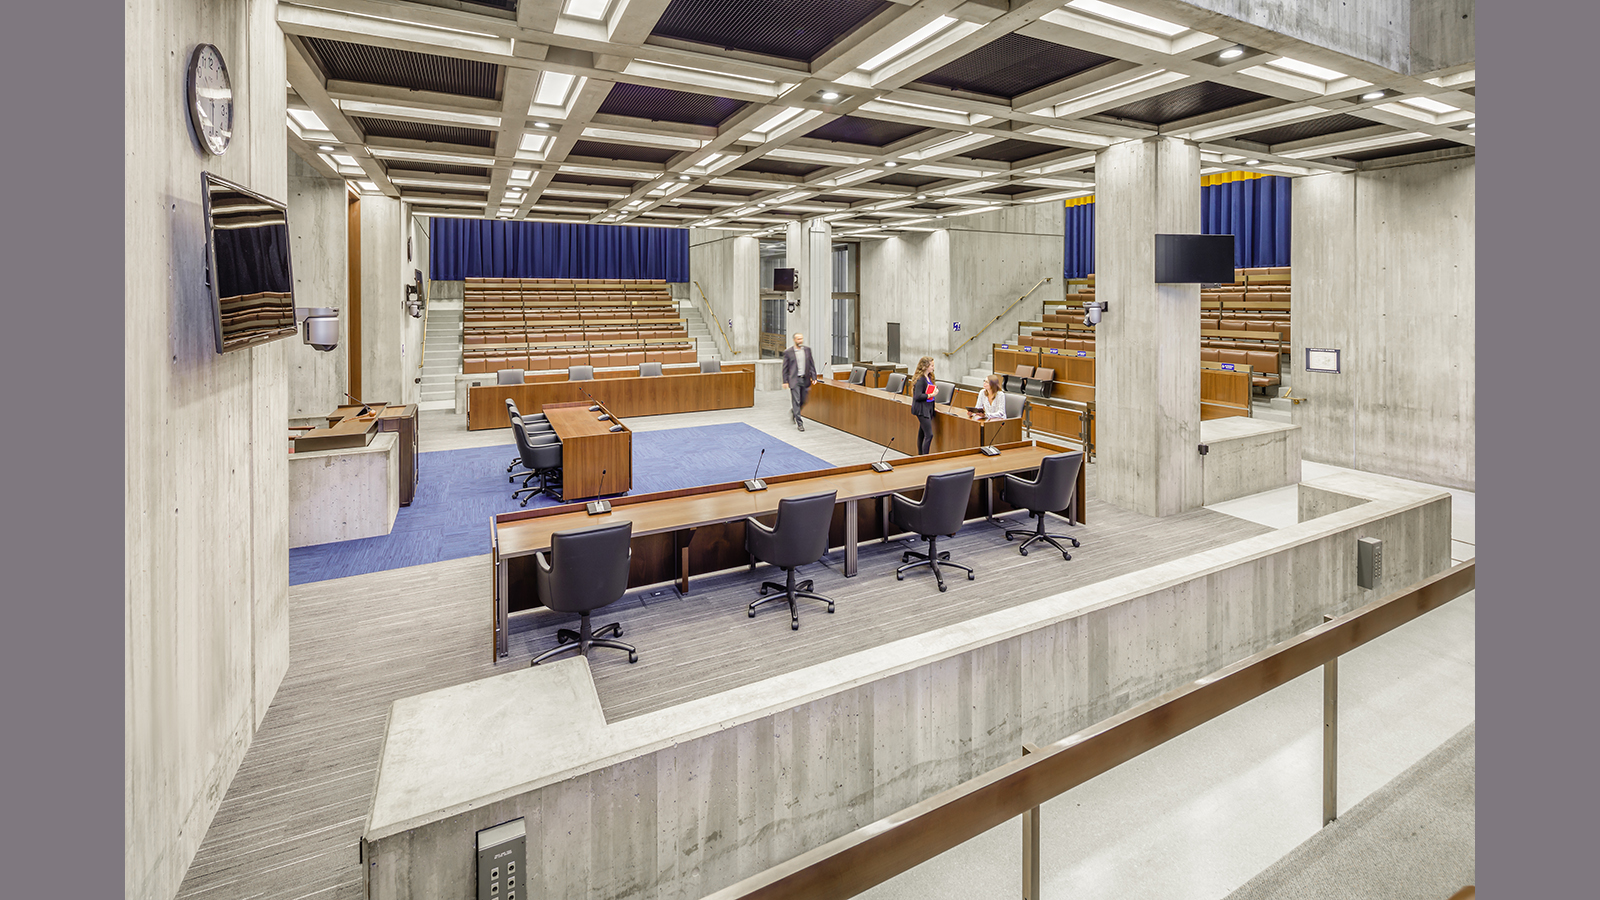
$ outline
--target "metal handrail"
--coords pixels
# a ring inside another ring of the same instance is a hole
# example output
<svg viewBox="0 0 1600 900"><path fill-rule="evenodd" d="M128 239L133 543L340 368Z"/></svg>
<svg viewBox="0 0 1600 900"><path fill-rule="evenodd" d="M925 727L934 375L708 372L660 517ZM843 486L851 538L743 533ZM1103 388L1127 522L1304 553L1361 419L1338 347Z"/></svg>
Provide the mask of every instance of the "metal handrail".
<svg viewBox="0 0 1600 900"><path fill-rule="evenodd" d="M711 307L709 299L696 279L693 283L696 289L700 292L705 310L721 335L730 353L736 356L741 352L734 348L719 319Z"/></svg>
<svg viewBox="0 0 1600 900"><path fill-rule="evenodd" d="M1032 812L1043 803L1253 699L1263 695L1474 589L1475 563L1469 560L1238 662L1049 745L1029 749L1025 756L707 896L704 900L786 900L815 897L845 898L855 896L1007 821Z"/></svg>
<svg viewBox="0 0 1600 900"><path fill-rule="evenodd" d="M1016 305L1024 300L1045 283L1050 282L1053 277L1046 277L1034 285L1030 290L1019 297L977 331L951 350L943 353L944 357L949 357L958 352L967 344L981 336L988 328L1000 320L1012 310Z"/></svg>

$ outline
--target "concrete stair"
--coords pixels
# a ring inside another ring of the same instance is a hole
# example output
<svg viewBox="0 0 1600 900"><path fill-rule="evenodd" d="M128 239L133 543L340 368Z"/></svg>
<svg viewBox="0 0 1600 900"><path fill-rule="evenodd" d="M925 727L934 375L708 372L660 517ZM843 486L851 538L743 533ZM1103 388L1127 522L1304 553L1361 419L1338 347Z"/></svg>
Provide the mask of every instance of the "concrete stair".
<svg viewBox="0 0 1600 900"><path fill-rule="evenodd" d="M461 305L440 305L429 307L425 336L420 409L453 409L455 404L455 379L462 366L462 338L463 318Z"/></svg>
<svg viewBox="0 0 1600 900"><path fill-rule="evenodd" d="M720 337L715 333L698 305L688 300L678 300L678 315L684 318L689 337L694 340L699 360L722 359L722 347Z"/></svg>

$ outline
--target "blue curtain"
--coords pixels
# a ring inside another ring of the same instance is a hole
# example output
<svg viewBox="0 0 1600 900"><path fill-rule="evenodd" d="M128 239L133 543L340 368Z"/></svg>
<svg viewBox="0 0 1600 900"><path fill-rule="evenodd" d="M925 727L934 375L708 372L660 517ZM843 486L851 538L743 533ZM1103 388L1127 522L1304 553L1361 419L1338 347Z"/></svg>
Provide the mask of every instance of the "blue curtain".
<svg viewBox="0 0 1600 900"><path fill-rule="evenodd" d="M1221 183L1201 187L1202 215L1201 234L1235 234L1235 268L1290 265L1291 179L1283 176L1266 176L1259 178ZM1066 208L1064 277L1081 278L1094 271L1094 202Z"/></svg>
<svg viewBox="0 0 1600 900"><path fill-rule="evenodd" d="M1290 266L1290 203L1292 178L1280 176L1267 176L1261 178L1227 182L1202 187L1202 234L1235 234L1235 267Z"/></svg>
<svg viewBox="0 0 1600 900"><path fill-rule="evenodd" d="M1094 271L1094 203L1066 207L1064 278L1083 278Z"/></svg>
<svg viewBox="0 0 1600 900"><path fill-rule="evenodd" d="M637 226L468 219L434 217L430 229L430 263L432 280L459 280L469 277L602 279L663 279L672 283L689 281L688 229Z"/></svg>

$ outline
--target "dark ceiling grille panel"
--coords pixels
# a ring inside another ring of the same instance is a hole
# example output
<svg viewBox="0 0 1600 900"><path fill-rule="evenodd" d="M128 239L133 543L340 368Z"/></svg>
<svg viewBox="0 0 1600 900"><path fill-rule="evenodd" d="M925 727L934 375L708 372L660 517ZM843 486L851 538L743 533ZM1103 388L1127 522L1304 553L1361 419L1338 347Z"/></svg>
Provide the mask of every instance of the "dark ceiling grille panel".
<svg viewBox="0 0 1600 900"><path fill-rule="evenodd" d="M343 80L491 99L497 98L500 67L490 63L446 57L391 48L351 43L306 36L305 43L316 56L330 79Z"/></svg>
<svg viewBox="0 0 1600 900"><path fill-rule="evenodd" d="M741 101L707 95L619 82L612 89L597 113L660 121L716 127L747 104Z"/></svg>
<svg viewBox="0 0 1600 900"><path fill-rule="evenodd" d="M910 187L919 187L939 181L949 180L943 177L905 172L886 175L873 180L877 183Z"/></svg>
<svg viewBox="0 0 1600 900"><path fill-rule="evenodd" d="M961 155L974 159L997 161L1012 163L1022 160L1065 149L1059 146L1017 139L1009 139L963 151Z"/></svg>
<svg viewBox="0 0 1600 900"><path fill-rule="evenodd" d="M514 11L517 7L518 0L464 0L464 2L476 5L480 5L510 11ZM537 0L532 0L532 2L537 2Z"/></svg>
<svg viewBox="0 0 1600 900"><path fill-rule="evenodd" d="M613 159L639 162L664 163L682 151L665 148L658 148L580 140L573 145L570 155Z"/></svg>
<svg viewBox="0 0 1600 900"><path fill-rule="evenodd" d="M1344 153L1338 154L1338 158L1361 162L1385 159L1417 153L1466 147L1466 145L1443 139L1435 139L1420 142L1375 148L1370 150Z"/></svg>
<svg viewBox="0 0 1600 900"><path fill-rule="evenodd" d="M1372 121L1345 114L1336 115L1274 127L1237 136L1237 139L1260 143L1269 146L1333 134L1373 126Z"/></svg>
<svg viewBox="0 0 1600 900"><path fill-rule="evenodd" d="M703 193L697 192L691 192L685 196L691 202L698 198L720 199L718 195L751 196L764 191L719 185L713 185Z"/></svg>
<svg viewBox="0 0 1600 900"><path fill-rule="evenodd" d="M745 163L736 170L752 173L776 174L803 178L825 167L820 165L800 162L768 158L764 158Z"/></svg>
<svg viewBox="0 0 1600 900"><path fill-rule="evenodd" d="M1158 125L1226 109L1256 100L1264 99L1265 95L1234 87L1210 82L1200 82L1176 90L1110 110L1105 111L1099 115Z"/></svg>
<svg viewBox="0 0 1600 900"><path fill-rule="evenodd" d="M1010 196L1024 193L1047 190L1038 186L1015 184L1010 185L1004 185L987 189L981 193L997 194Z"/></svg>
<svg viewBox="0 0 1600 900"><path fill-rule="evenodd" d="M402 160L384 160L385 168L391 172L448 174L481 177L487 177L489 173L488 168Z"/></svg>
<svg viewBox="0 0 1600 900"><path fill-rule="evenodd" d="M656 24L653 35L695 42L723 48L800 61L811 61L838 39L889 6L887 0L672 0Z"/></svg>
<svg viewBox="0 0 1600 900"><path fill-rule="evenodd" d="M985 94L1009 99L1110 61L1110 57L1061 45L1011 32L923 76L917 83Z"/></svg>
<svg viewBox="0 0 1600 900"><path fill-rule="evenodd" d="M463 127L407 122L383 119L354 117L368 138L386 138L445 143L487 148L493 146L494 134L489 131Z"/></svg>
<svg viewBox="0 0 1600 900"><path fill-rule="evenodd" d="M881 147L929 130L925 127L845 115L838 118L808 133L807 137L837 142L845 142L877 147Z"/></svg>
<svg viewBox="0 0 1600 900"><path fill-rule="evenodd" d="M577 184L595 186L632 188L638 182L632 179L612 178L587 175L558 174L552 176L551 180L553 184Z"/></svg>

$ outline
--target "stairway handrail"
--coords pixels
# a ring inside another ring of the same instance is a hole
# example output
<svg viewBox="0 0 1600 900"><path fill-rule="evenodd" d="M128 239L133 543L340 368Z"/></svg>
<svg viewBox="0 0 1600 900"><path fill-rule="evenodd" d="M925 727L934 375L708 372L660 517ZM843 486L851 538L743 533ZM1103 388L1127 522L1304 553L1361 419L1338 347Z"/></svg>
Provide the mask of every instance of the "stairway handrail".
<svg viewBox="0 0 1600 900"><path fill-rule="evenodd" d="M731 355L738 356L740 351L734 348L726 332L723 328L720 320L712 308L709 299L696 279L692 282L701 295L705 311L721 335Z"/></svg>
<svg viewBox="0 0 1600 900"><path fill-rule="evenodd" d="M1045 283L1052 281L1053 276L1043 279L1014 301L977 331L951 350L943 353L944 357L949 357L962 349L967 344L981 336L988 328L1000 320L1019 304Z"/></svg>

